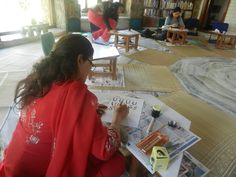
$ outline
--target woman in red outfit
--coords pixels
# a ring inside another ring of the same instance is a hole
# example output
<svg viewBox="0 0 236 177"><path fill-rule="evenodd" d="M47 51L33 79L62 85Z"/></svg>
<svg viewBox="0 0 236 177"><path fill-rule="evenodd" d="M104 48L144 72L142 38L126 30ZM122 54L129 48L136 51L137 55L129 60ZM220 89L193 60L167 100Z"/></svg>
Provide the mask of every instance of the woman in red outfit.
<svg viewBox="0 0 236 177"><path fill-rule="evenodd" d="M98 104L96 96L88 90L84 83L92 65L93 48L87 39L79 35L74 35L70 34L63 37L58 41L50 55L34 65L32 72L24 79L19 82L16 89L15 102L20 106L21 110L20 118L10 143L4 153L4 158L0 165L0 176L5 177L80 177L88 176L95 177L119 177L124 171L124 159L117 151L120 144L120 122L128 115L128 107L124 105L117 106L113 117L113 121L109 127L103 126L100 117L104 110L104 106Z"/></svg>
<svg viewBox="0 0 236 177"><path fill-rule="evenodd" d="M116 2L112 3L108 1L106 1L99 4L97 5L93 8L88 11L88 19L90 23L91 30L93 38L95 42L96 43L105 44L109 44L110 34L110 32L115 32L116 30L119 14L120 13L123 11L123 4Z"/></svg>

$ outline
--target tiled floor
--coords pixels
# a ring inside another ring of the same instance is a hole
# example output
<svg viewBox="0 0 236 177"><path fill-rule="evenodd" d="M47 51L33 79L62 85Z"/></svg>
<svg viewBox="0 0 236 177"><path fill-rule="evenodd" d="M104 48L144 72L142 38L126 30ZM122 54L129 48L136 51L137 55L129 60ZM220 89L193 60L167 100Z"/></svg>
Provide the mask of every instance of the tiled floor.
<svg viewBox="0 0 236 177"><path fill-rule="evenodd" d="M0 50L0 75L2 75L5 73L5 81L1 80L1 76L0 77L0 125L1 125L7 111L9 107L12 103L13 102L14 90L17 82L24 77L31 70L32 64L36 62L39 58L43 56L43 52L41 50L41 45L39 41L38 42L28 43L30 44L21 45L9 48L1 49Z"/></svg>

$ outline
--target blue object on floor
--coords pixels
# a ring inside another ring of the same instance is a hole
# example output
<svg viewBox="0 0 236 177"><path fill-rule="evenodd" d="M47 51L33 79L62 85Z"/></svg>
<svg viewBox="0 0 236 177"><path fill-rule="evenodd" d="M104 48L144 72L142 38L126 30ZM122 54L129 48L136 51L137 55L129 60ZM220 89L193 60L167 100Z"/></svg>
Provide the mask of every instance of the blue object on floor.
<svg viewBox="0 0 236 177"><path fill-rule="evenodd" d="M186 28L190 30L191 30L191 29L195 31L190 31L189 30L188 35L193 35L197 36L198 35L198 31L197 31L199 27L199 20L194 18L190 18L186 20L185 21L184 23Z"/></svg>
<svg viewBox="0 0 236 177"><path fill-rule="evenodd" d="M55 40L54 36L52 32L49 32L42 34L41 37L42 48L45 55L46 56L48 56L52 49L55 42Z"/></svg>
<svg viewBox="0 0 236 177"><path fill-rule="evenodd" d="M227 32L229 25L228 23L224 23L215 21L216 22L212 22L211 24L213 32L216 28L217 29L222 33L223 32Z"/></svg>
<svg viewBox="0 0 236 177"><path fill-rule="evenodd" d="M228 23L216 22L217 21L213 22L212 21L211 26L213 31L217 29L218 30L222 33L225 32L227 32L229 24ZM211 34L208 40L209 43L216 43L216 39L211 39L212 34Z"/></svg>

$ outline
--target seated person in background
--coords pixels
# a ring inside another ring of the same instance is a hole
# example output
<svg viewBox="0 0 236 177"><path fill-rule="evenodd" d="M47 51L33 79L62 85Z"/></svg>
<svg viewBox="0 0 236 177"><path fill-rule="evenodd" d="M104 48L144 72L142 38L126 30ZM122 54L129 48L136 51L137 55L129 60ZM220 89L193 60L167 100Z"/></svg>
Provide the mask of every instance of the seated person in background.
<svg viewBox="0 0 236 177"><path fill-rule="evenodd" d="M122 4L117 2L113 3L109 2L110 1L106 1L99 4L97 5L93 8L88 11L88 19L90 23L91 30L93 39L94 39L95 43L98 43L107 45L109 44L110 34L111 32L115 32L116 30L119 14L120 13L123 11L123 6Z"/></svg>
<svg viewBox="0 0 236 177"><path fill-rule="evenodd" d="M10 142L4 153L4 157L0 164L0 176L3 177L99 177L118 177L122 175L125 168L125 164L123 156L117 151L120 145L120 122L127 117L129 111L127 105L123 104L116 106L112 122L109 127L105 127L101 121L101 116L104 112L106 107L103 105L99 105L96 96L90 92L84 82L92 67L92 59L94 51L90 42L84 37L80 35L70 34L61 38L56 44L52 52L38 63L35 64L31 73L24 79L19 82L16 89L14 100L21 110L19 120Z"/></svg>
<svg viewBox="0 0 236 177"><path fill-rule="evenodd" d="M155 38L155 39L160 40L165 40L167 36L167 29L170 28L175 28L184 29L185 27L183 20L181 16L181 9L178 7L176 7L171 14L167 17L166 18L165 23L162 27L162 31L160 35L159 33Z"/></svg>

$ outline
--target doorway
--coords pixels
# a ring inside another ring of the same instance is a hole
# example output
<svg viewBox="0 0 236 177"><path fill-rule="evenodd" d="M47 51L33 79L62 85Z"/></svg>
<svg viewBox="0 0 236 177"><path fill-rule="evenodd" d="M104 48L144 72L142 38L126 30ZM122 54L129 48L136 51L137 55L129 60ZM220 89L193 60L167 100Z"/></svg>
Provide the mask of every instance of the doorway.
<svg viewBox="0 0 236 177"><path fill-rule="evenodd" d="M205 0L204 4L206 5L202 6L205 8L202 11L200 19L200 23L201 29L208 30L212 29L211 28L211 23L214 21L221 22L223 23L228 9L229 3L230 5L230 0Z"/></svg>

